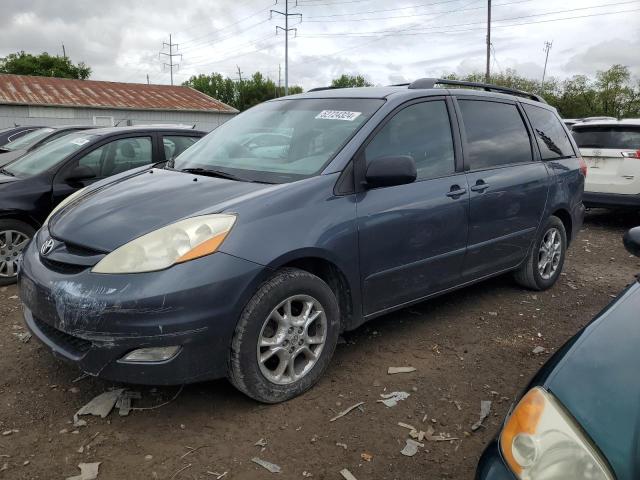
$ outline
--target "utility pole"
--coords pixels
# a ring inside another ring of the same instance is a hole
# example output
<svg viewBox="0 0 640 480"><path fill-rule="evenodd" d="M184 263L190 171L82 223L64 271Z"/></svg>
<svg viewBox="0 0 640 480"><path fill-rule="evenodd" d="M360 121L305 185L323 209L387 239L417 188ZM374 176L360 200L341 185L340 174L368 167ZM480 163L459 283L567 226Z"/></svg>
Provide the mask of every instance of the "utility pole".
<svg viewBox="0 0 640 480"><path fill-rule="evenodd" d="M151 84L150 83L149 76L150 75L146 74L147 85Z"/></svg>
<svg viewBox="0 0 640 480"><path fill-rule="evenodd" d="M68 58L66 56L66 52L64 43L62 43L63 58L67 59L65 58Z"/></svg>
<svg viewBox="0 0 640 480"><path fill-rule="evenodd" d="M180 65L174 63L172 58L177 57L183 58L181 54L174 54L173 52L174 46L177 51L179 45L172 43L172 37L170 33L169 38L169 43L163 42L163 50L167 45L169 48L169 53L161 52L160 51L159 56L165 55L168 59L169 63L163 63L163 67L168 66L170 70L171 81L171 85L174 85L173 78L173 71L175 66L176 70Z"/></svg>
<svg viewBox="0 0 640 480"><path fill-rule="evenodd" d="M486 49L486 70L485 79L486 83L490 83L490 58L491 36L491 0L488 0L487 21Z"/></svg>
<svg viewBox="0 0 640 480"><path fill-rule="evenodd" d="M281 88L281 66L279 63L278 70L278 97L280 96Z"/></svg>
<svg viewBox="0 0 640 480"><path fill-rule="evenodd" d="M285 8L285 12L274 10L270 10L270 18L272 18L273 14L276 13L284 16L285 20L285 27L276 26L276 35L279 30L283 30L285 35L285 96L288 95L288 39L289 31L297 32L297 28L289 28L289 16L299 16L302 20L302 14L298 13L289 13L288 4L290 0L284 0Z"/></svg>
<svg viewBox="0 0 640 480"><path fill-rule="evenodd" d="M544 92L544 85L546 73L548 58L550 49L552 48L553 41L549 42L545 41L544 51L546 52L545 61L542 78L541 85L541 90L543 94Z"/></svg>
<svg viewBox="0 0 640 480"><path fill-rule="evenodd" d="M239 106L238 110L242 111L243 104L242 103L242 86L243 88L242 73L240 68L238 64L237 67L238 75L239 79L238 90L239 99L238 97L238 106Z"/></svg>

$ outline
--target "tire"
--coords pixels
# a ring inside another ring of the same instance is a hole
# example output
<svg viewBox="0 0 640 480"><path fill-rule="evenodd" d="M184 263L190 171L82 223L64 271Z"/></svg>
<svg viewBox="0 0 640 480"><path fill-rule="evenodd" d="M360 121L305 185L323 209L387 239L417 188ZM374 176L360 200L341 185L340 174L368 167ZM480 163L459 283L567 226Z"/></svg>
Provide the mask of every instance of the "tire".
<svg viewBox="0 0 640 480"><path fill-rule="evenodd" d="M2 219L0 222L0 286L5 286L16 282L17 276L17 262L19 255L35 233L35 229L30 225L21 221L10 219Z"/></svg>
<svg viewBox="0 0 640 480"><path fill-rule="evenodd" d="M243 310L232 340L228 369L228 376L233 385L248 396L263 403L273 404L285 401L304 393L316 383L329 365L337 343L340 327L340 315L339 306L334 293L325 282L315 275L299 269L287 268L277 272L259 288ZM268 359L262 362L258 359L259 354ZM271 344L259 346L259 342ZM315 320L304 320L315 316ZM308 339L317 343L306 343ZM287 316L287 308L292 312ZM277 376L284 365L284 370Z"/></svg>
<svg viewBox="0 0 640 480"><path fill-rule="evenodd" d="M541 232L533 245L525 263L514 273L514 277L517 283L522 286L534 290L540 291L548 289L552 287L560 276L563 266L566 254L567 246L567 240L566 231L564 225L560 219L554 216L550 216ZM555 245L555 241L559 241L559 246L555 247L550 251L548 246L545 253L542 252L543 244L548 245L550 240ZM541 268L541 256L547 255L544 262L545 268ZM552 241L550 236L556 231L556 235ZM555 264L555 270L552 268Z"/></svg>

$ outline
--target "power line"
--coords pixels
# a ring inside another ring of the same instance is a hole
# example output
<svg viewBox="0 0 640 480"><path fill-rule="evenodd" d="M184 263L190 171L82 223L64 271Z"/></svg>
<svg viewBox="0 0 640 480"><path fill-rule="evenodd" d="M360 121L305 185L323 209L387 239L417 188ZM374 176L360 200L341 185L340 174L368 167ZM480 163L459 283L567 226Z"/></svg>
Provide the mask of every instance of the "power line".
<svg viewBox="0 0 640 480"><path fill-rule="evenodd" d="M182 58L182 54L173 54L173 47L178 48L178 44L172 43L172 37L170 33L169 38L169 43L163 42L163 48L168 45L169 49L169 53L159 52L159 56L165 55L168 59L169 63L163 63L163 66L168 66L170 70L171 81L171 85L173 85L173 71L174 67L178 68L180 64L174 64L173 57L178 57L178 56Z"/></svg>
<svg viewBox="0 0 640 480"><path fill-rule="evenodd" d="M288 95L288 76L289 72L288 65L288 54L289 32L293 31L297 33L297 28L289 28L289 16L298 16L302 19L302 13L289 13L289 5L288 7L289 0L284 0L285 8L284 12L276 10L270 10L270 19L274 13L284 16L285 22L285 27L276 26L276 35L279 30L283 30L285 37L285 96ZM278 0L276 0L277 5Z"/></svg>
<svg viewBox="0 0 640 480"><path fill-rule="evenodd" d="M338 14L322 15L317 15L307 16L307 18L328 18L345 16L360 15L376 13L380 13L393 11L404 10L415 8L420 8L456 2L460 0L444 0L441 1L430 3L414 5L403 7L399 7L387 9L372 10L368 11L347 13ZM308 6L305 4L299 4L299 6ZM533 1L531 0L525 0L528 1Z"/></svg>

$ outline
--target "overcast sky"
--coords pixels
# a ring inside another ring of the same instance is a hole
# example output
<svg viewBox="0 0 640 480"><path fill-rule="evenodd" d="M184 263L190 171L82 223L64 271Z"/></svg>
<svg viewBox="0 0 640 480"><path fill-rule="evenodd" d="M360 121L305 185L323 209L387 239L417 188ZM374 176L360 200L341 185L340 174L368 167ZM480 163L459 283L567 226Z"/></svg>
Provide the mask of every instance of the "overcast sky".
<svg viewBox="0 0 640 480"><path fill-rule="evenodd" d="M284 85L284 34L275 27L284 25L283 17L275 13L270 20L270 9L284 10L284 0L224 0L99 0L1 0L0 31L0 56L21 50L36 53L62 54L62 42L73 62L84 61L93 69L92 79L137 82L145 82L147 73L152 83L169 83L169 74L158 55L170 33L182 56L174 82L180 83L194 74L216 71L237 78L236 64L245 76L259 70L277 81L280 63ZM302 13L302 20L290 16L290 27L298 30L290 33L289 82L308 88L329 84L331 79L343 73L362 73L375 84L396 83L426 76L439 76L446 72L467 73L485 69L486 0L297 0L289 0L290 13ZM512 68L531 78L541 78L544 61L544 41L554 41L549 58L548 74L560 78L581 74L593 75L615 63L625 64L640 78L640 0L564 0L493 0L492 68L498 71Z"/></svg>

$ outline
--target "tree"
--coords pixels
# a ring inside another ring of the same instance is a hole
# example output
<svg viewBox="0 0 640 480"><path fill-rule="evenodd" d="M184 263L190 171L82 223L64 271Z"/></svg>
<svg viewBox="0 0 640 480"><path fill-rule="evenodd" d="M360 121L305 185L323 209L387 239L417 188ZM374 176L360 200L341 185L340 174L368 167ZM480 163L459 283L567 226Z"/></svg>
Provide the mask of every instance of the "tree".
<svg viewBox="0 0 640 480"><path fill-rule="evenodd" d="M0 73L23 75L41 76L65 78L79 79L84 80L90 77L91 69L84 62L80 62L75 66L68 57L52 56L46 52L36 55L22 52L10 54L3 58L0 58Z"/></svg>
<svg viewBox="0 0 640 480"><path fill-rule="evenodd" d="M213 73L209 75L201 74L197 76L193 76L182 85L191 87L223 102L241 111L245 110L264 101L283 96L284 92L284 87L277 87L274 81L266 77L261 72L256 72L248 78L236 81L228 77L224 77L218 73ZM303 89L298 86L289 86L289 94L302 93Z"/></svg>
<svg viewBox="0 0 640 480"><path fill-rule="evenodd" d="M353 75L342 74L341 76L337 78L332 80L331 86L336 88L359 87L367 87L374 86L364 76L359 74Z"/></svg>

